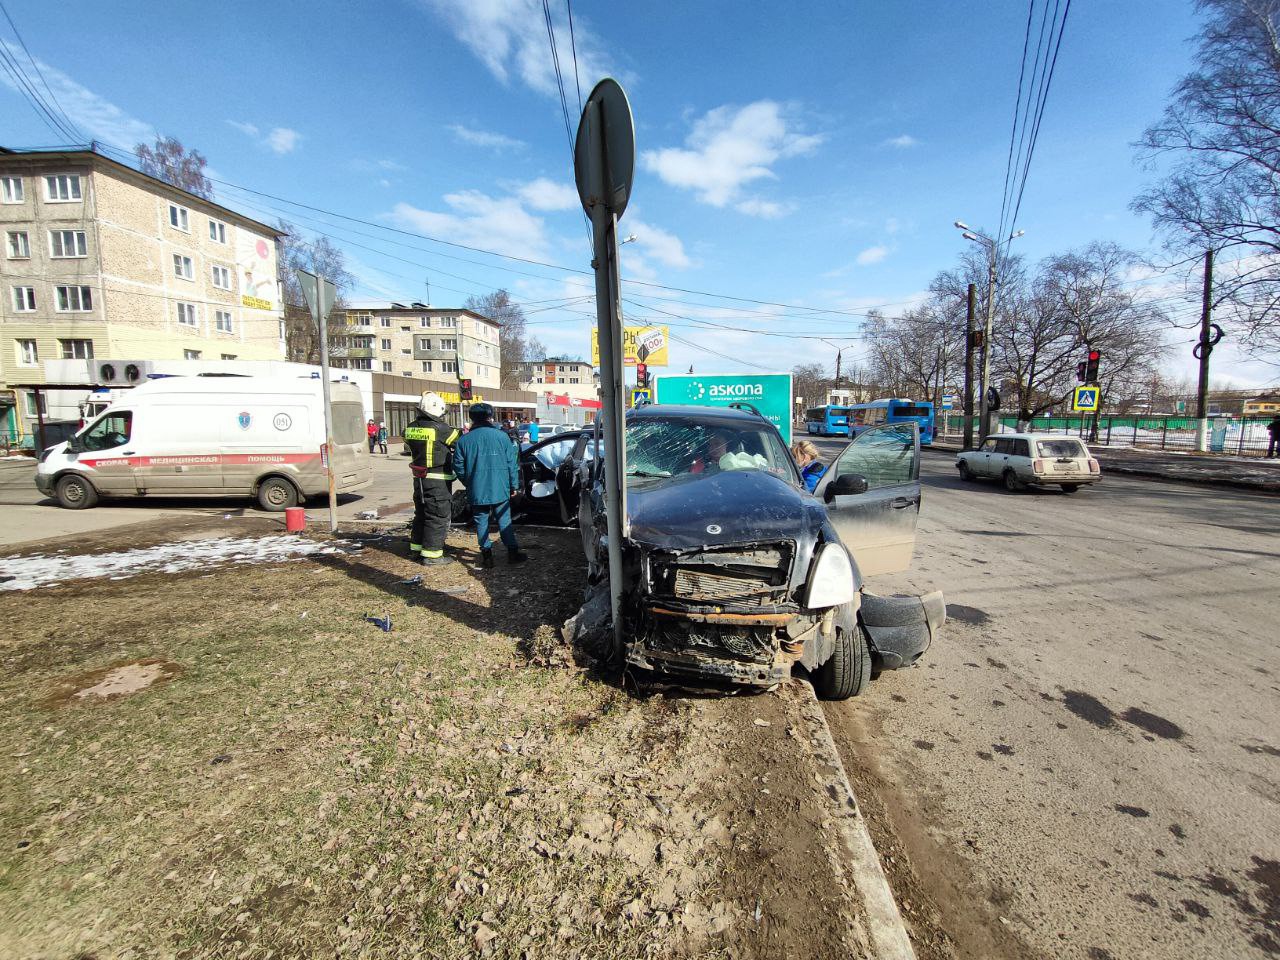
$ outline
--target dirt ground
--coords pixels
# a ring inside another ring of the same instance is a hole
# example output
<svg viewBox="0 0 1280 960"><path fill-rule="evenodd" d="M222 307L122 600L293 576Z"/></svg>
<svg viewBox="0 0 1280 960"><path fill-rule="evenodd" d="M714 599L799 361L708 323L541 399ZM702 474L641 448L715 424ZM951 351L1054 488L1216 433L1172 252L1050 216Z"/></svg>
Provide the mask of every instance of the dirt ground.
<svg viewBox="0 0 1280 960"><path fill-rule="evenodd" d="M520 567L476 570L474 544L461 532L451 542L463 564L426 570L408 560L403 538L372 533L333 541L336 552L262 564L212 564L199 570L77 581L0 595L0 872L0 955L31 958L194 957L854 957L868 955L856 891L849 890L798 722L799 682L766 694L743 696L617 685L559 640L557 628L578 606L583 573L575 531L523 530L532 561ZM79 553L280 532L273 519L201 519L158 524L77 542ZM364 617L390 618L389 633Z"/></svg>

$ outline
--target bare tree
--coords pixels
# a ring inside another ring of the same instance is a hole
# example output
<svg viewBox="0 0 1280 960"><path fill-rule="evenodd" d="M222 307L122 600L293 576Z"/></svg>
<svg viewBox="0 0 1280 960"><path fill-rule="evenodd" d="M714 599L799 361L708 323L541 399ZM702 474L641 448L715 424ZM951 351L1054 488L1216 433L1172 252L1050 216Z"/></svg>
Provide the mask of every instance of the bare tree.
<svg viewBox="0 0 1280 960"><path fill-rule="evenodd" d="M806 408L824 405L828 392L834 383L821 363L811 362L796 365L792 368L793 392L796 397L803 398Z"/></svg>
<svg viewBox="0 0 1280 960"><path fill-rule="evenodd" d="M298 283L295 271L301 269L318 275L334 283L339 293L334 313L346 304L344 293L354 285L354 279L347 269L344 252L323 235L309 241L291 224L281 219L277 227L286 235L280 239L278 260L284 300L286 351L287 358L297 362L318 363L320 358L319 333ZM330 350L336 355L347 345L348 339L343 324L331 316L328 328Z"/></svg>
<svg viewBox="0 0 1280 960"><path fill-rule="evenodd" d="M213 199L213 186L204 173L206 158L194 149L188 151L180 141L172 137L157 137L153 146L140 143L136 145L135 152L142 172L206 199Z"/></svg>
<svg viewBox="0 0 1280 960"><path fill-rule="evenodd" d="M1149 161L1168 156L1173 164L1167 175L1132 203L1135 210L1148 214L1166 235L1170 249L1198 254L1207 249L1238 252L1237 264L1222 271L1219 301L1231 305L1244 327L1246 343L1259 353L1280 353L1280 225L1280 4L1273 0L1198 0L1197 8L1209 17L1200 33L1196 69L1181 79L1161 119L1146 130L1138 147Z"/></svg>
<svg viewBox="0 0 1280 960"><path fill-rule="evenodd" d="M544 358L533 356L530 347L535 344L541 349L541 344L527 339L527 324L522 308L513 300L504 288L489 294L469 297L464 304L464 308L495 321L500 325L499 336L500 360L500 384L502 388L517 389L520 381L520 365L528 360Z"/></svg>

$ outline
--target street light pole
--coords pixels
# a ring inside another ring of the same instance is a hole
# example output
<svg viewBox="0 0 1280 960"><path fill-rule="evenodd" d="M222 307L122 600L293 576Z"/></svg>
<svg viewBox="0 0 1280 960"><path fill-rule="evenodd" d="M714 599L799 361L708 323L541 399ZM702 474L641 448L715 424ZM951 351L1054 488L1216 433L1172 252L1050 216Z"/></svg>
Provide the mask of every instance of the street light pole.
<svg viewBox="0 0 1280 960"><path fill-rule="evenodd" d="M995 293L997 285L997 270L1000 248L1007 245L1013 240L1023 235L1024 231L1019 230L1000 242L971 229L958 219L953 225L963 231L964 238L980 244L986 249L988 256L988 290L983 333L979 432L979 444L990 434L989 413L991 340L993 329Z"/></svg>

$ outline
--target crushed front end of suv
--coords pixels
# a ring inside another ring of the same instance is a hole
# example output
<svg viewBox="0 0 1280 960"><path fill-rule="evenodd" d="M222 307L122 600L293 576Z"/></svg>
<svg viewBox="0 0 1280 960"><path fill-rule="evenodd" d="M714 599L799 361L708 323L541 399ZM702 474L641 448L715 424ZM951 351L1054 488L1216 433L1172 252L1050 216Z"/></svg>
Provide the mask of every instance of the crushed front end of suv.
<svg viewBox="0 0 1280 960"><path fill-rule="evenodd" d="M813 495L809 494L777 428L753 411L725 408L646 406L630 412L625 425L628 530L623 542L623 657L628 666L682 681L716 680L766 687L786 679L796 661L808 668L820 696L840 700L862 692L874 672L913 665L929 646L946 618L942 595L880 597L863 590L863 576L904 570L910 561L920 500L918 431L914 424L893 424L865 431L836 457ZM608 579L603 462L585 439L560 475L561 484L580 488L579 523L592 582Z"/></svg>

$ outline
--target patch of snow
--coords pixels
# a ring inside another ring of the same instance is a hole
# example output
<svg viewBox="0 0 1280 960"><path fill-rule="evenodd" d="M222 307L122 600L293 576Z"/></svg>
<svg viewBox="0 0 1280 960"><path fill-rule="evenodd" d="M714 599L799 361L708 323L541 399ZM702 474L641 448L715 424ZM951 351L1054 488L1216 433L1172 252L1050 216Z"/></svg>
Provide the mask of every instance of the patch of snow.
<svg viewBox="0 0 1280 960"><path fill-rule="evenodd" d="M221 538L187 541L109 553L66 556L34 555L22 557L0 557L0 590L28 590L72 580L108 577L113 580L126 579L146 573L178 573L219 564L250 564L283 562L319 554L332 554L337 552L333 547L297 536L285 535L257 538Z"/></svg>

